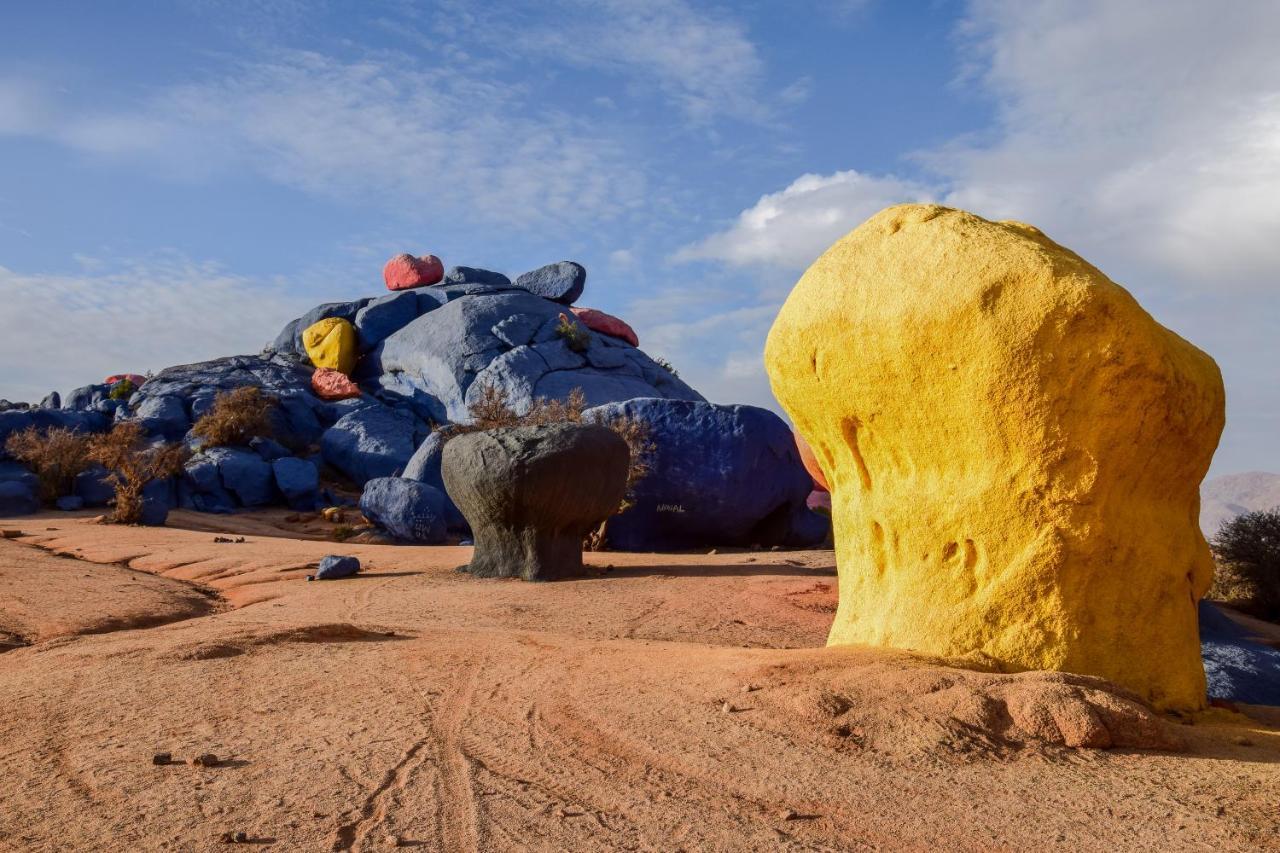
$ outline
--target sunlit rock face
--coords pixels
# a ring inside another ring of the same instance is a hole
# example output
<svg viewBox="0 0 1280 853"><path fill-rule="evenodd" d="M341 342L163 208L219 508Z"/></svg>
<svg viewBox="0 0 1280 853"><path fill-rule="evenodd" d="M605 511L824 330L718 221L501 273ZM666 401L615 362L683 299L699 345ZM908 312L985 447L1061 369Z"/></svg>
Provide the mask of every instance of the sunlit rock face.
<svg viewBox="0 0 1280 853"><path fill-rule="evenodd" d="M839 605L829 639L830 644L866 643L985 660L1006 669L1052 669L1099 675L1127 686L1160 708L1193 709L1205 703L1205 679L1198 640L1196 603L1210 585L1213 565L1197 523L1199 489L1224 425L1224 390L1212 358L1157 323L1129 294L1091 265L1027 224L989 221L963 211L930 205L906 205L885 209L836 243L809 268L789 296L770 332L764 356L775 394L817 454L831 487L839 573Z"/></svg>

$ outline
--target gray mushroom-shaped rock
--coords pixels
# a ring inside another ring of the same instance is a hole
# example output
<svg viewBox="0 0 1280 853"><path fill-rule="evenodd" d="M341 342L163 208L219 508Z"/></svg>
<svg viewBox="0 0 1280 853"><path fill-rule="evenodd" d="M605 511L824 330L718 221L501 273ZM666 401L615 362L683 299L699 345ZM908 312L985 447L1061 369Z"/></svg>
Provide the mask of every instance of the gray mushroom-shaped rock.
<svg viewBox="0 0 1280 853"><path fill-rule="evenodd" d="M467 571L478 577L520 577L526 580L549 580L574 575L582 570L582 538L616 511L624 496L630 455L626 442L611 429L597 425L565 423L547 426L506 428L463 434L450 439L443 450L442 472L447 491L474 531L475 550Z"/></svg>

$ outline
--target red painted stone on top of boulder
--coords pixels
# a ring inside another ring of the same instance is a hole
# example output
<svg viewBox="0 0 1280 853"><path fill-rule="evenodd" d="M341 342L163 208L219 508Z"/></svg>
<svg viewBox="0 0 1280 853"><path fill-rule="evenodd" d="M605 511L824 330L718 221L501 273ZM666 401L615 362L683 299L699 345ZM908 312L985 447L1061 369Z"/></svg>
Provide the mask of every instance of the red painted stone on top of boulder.
<svg viewBox="0 0 1280 853"><path fill-rule="evenodd" d="M357 385L340 371L328 368L320 368L314 371L311 382L313 391L319 398L329 400L338 400L359 397L361 392Z"/></svg>
<svg viewBox="0 0 1280 853"><path fill-rule="evenodd" d="M133 383L134 387L139 387L147 381L146 377L138 374L127 373L125 374L119 374L110 376L105 379L103 384L109 385L113 385L126 379Z"/></svg>
<svg viewBox="0 0 1280 853"><path fill-rule="evenodd" d="M829 486L825 476L811 447L799 433L794 433L795 443L804 466L812 478L816 489L829 493Z"/></svg>
<svg viewBox="0 0 1280 853"><path fill-rule="evenodd" d="M633 329L624 321L612 315L592 308L572 307L571 310L578 319L591 330L619 338L626 341L633 346L639 347L638 337Z"/></svg>
<svg viewBox="0 0 1280 853"><path fill-rule="evenodd" d="M386 286L389 290L397 291L435 284L441 281L444 275L443 262L437 257L430 254L418 257L402 253L391 258L384 267L383 273Z"/></svg>

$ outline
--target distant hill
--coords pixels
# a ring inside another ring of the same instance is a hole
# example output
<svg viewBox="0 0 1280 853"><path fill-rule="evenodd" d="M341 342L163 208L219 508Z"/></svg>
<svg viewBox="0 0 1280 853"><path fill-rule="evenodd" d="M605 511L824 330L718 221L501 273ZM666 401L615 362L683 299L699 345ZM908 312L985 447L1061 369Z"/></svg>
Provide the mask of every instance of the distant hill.
<svg viewBox="0 0 1280 853"><path fill-rule="evenodd" d="M1223 522L1243 513L1280 506L1280 474L1264 472L1249 472L1211 478L1201 485L1201 508L1200 523L1205 536L1212 536Z"/></svg>

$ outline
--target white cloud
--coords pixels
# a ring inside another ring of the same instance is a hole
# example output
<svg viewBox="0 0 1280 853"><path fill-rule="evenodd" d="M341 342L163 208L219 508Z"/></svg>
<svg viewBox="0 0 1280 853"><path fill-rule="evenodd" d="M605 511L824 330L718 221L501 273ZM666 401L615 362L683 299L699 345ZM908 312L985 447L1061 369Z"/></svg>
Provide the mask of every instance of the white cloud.
<svg viewBox="0 0 1280 853"><path fill-rule="evenodd" d="M770 114L760 94L765 68L756 46L741 23L723 12L696 7L685 0L560 0L532 7L522 4L461 1L451 5L436 26L447 34L465 33L468 40L480 40L508 54L625 75L639 82L635 94L646 94L652 86L696 123L723 116L759 121Z"/></svg>
<svg viewBox="0 0 1280 853"><path fill-rule="evenodd" d="M877 211L891 204L931 199L932 192L923 185L893 177L876 177L849 170L827 176L804 174L782 191L765 195L754 205L741 213L733 225L677 252L674 261L717 260L737 266L782 266L788 269L807 266L832 243Z"/></svg>
<svg viewBox="0 0 1280 853"><path fill-rule="evenodd" d="M100 111L61 103L40 88L14 79L0 81L0 107L14 106L14 116L0 124L0 133L40 136L93 155L137 158L176 177L206 177L223 172L251 170L279 183L321 194L357 198L399 211L448 207L463 219L520 226L564 227L619 216L643 199L644 179L619 142L600 135L586 120L528 106L519 90L477 80L452 70L416 71L394 60L342 62L311 52L281 52L272 61L240 64L220 78L162 88L135 110Z"/></svg>
<svg viewBox="0 0 1280 853"><path fill-rule="evenodd" d="M36 401L55 388L63 393L116 372L141 372L237 353L256 353L277 334L286 321L305 312L318 299L288 295L281 283L250 279L228 273L215 264L196 262L176 253L163 253L142 260L106 261L91 260L78 275L20 274L0 266L0 365L4 365L0 386L9 399Z"/></svg>

